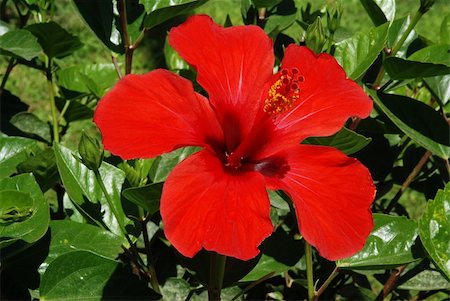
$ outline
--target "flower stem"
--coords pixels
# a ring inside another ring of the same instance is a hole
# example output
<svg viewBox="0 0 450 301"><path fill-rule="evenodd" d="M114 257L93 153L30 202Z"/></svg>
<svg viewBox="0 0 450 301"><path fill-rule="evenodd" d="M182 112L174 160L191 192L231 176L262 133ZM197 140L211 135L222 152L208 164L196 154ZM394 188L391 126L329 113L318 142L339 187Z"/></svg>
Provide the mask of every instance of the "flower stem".
<svg viewBox="0 0 450 301"><path fill-rule="evenodd" d="M53 138L54 142L59 142L59 120L56 107L55 100L55 95L53 82L52 71L52 59L46 56L46 72L48 91L52 117Z"/></svg>
<svg viewBox="0 0 450 301"><path fill-rule="evenodd" d="M307 277L308 295L308 301L310 301L314 300L314 290L313 269L312 250L312 246L305 240L305 246L306 266Z"/></svg>
<svg viewBox="0 0 450 301"><path fill-rule="evenodd" d="M414 179L419 173L424 166L425 165L432 154L431 152L427 150L408 176L407 178L402 184L399 190L383 212L383 213L387 214L388 213L393 209L404 192L407 189Z"/></svg>
<svg viewBox="0 0 450 301"><path fill-rule="evenodd" d="M130 38L128 33L127 22L127 18L126 5L125 0L119 0L117 3L120 19L122 31L122 37L124 45L125 51L125 74L130 74L132 69L132 58L134 49L130 48L131 44Z"/></svg>
<svg viewBox="0 0 450 301"><path fill-rule="evenodd" d="M322 295L328 286L329 286L333 279L337 276L339 272L339 268L336 266L330 275L325 281L319 289L315 292L314 301L318 301L320 296Z"/></svg>
<svg viewBox="0 0 450 301"><path fill-rule="evenodd" d="M226 256L214 252L210 252L210 271L208 288L208 301L221 301L220 296L223 283L226 261Z"/></svg>
<svg viewBox="0 0 450 301"><path fill-rule="evenodd" d="M147 219L141 221L141 225L143 233L144 242L147 258L147 274L149 278L152 287L157 293L161 294L161 292L155 269L152 260L152 255L149 237L147 229L147 225L148 221Z"/></svg>

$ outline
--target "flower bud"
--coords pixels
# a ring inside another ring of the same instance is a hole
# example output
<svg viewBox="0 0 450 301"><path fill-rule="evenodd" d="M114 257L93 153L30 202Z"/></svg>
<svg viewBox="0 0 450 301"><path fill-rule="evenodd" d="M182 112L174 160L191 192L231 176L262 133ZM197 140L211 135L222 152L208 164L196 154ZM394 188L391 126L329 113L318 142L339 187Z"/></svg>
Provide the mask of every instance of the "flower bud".
<svg viewBox="0 0 450 301"><path fill-rule="evenodd" d="M420 0L420 6L419 11L423 14L425 13L434 5L435 1L436 0Z"/></svg>
<svg viewBox="0 0 450 301"><path fill-rule="evenodd" d="M305 38L307 46L317 53L321 53L324 45L325 45L326 41L320 17L317 17L315 21L311 24L308 27L306 31Z"/></svg>
<svg viewBox="0 0 450 301"><path fill-rule="evenodd" d="M83 131L80 142L78 146L79 153L81 157L81 160L84 165L91 170L98 170L103 160L104 153L103 148L98 140L89 136Z"/></svg>
<svg viewBox="0 0 450 301"><path fill-rule="evenodd" d="M334 34L338 28L339 27L342 14L342 7L339 2L333 2L330 9L329 5L327 8L327 25L330 32L330 33Z"/></svg>

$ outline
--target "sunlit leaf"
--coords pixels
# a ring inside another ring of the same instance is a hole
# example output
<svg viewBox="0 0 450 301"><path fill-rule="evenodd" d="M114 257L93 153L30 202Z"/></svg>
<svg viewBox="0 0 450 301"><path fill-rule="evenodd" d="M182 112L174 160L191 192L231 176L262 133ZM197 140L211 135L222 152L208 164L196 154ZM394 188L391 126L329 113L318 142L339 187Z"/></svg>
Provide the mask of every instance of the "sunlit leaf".
<svg viewBox="0 0 450 301"><path fill-rule="evenodd" d="M412 278L398 286L399 289L406 290L431 291L430 290L450 290L450 282L442 276L440 272L432 270L426 270L419 273Z"/></svg>
<svg viewBox="0 0 450 301"><path fill-rule="evenodd" d="M52 141L51 140L50 125L40 119L32 113L26 112L20 112L12 117L9 122L23 132L31 135L35 135L39 137L48 142Z"/></svg>
<svg viewBox="0 0 450 301"><path fill-rule="evenodd" d="M83 212L96 220L100 222L104 222L109 229L116 234L122 236L118 223L113 213L110 209L107 201L97 181L93 172L83 165L80 161L75 158L78 154L59 144L55 144L54 148L58 169L65 189L71 200L78 205ZM121 204L120 195L121 188L125 178L123 171L111 165L104 162L99 170L108 192L112 200L119 217L124 225L132 222L126 217Z"/></svg>
<svg viewBox="0 0 450 301"><path fill-rule="evenodd" d="M356 133L344 127L337 133L331 136L325 137L314 137L308 138L301 143L309 144L320 145L328 146L336 148L340 150L344 153L348 155L352 154L360 150L370 143L371 138L367 138L362 135Z"/></svg>
<svg viewBox="0 0 450 301"><path fill-rule="evenodd" d="M40 291L40 300L122 300L126 299L151 300L156 300L161 297L148 287L147 283L138 279L135 275L121 267L120 263L113 260L98 256L90 252L84 251L75 251L73 252L65 253L53 260L49 265L42 277L39 289Z"/></svg>
<svg viewBox="0 0 450 301"><path fill-rule="evenodd" d="M0 248L12 242L20 239L28 243L32 243L38 240L46 233L49 223L50 217L48 204L34 178L31 174L24 174L9 178L1 179L0 182L0 239Z"/></svg>
<svg viewBox="0 0 450 301"><path fill-rule="evenodd" d="M16 29L18 30L9 31L0 36L0 50L4 51L7 54L11 54L18 57L22 58L26 60L30 60L38 56L42 53L42 49L35 36L26 30L20 29Z"/></svg>
<svg viewBox="0 0 450 301"><path fill-rule="evenodd" d="M125 242L124 237L120 237L110 232L95 226L76 222L68 220L55 220L50 222L51 236L51 240L49 254L46 260L46 264L48 264L56 258L68 252L83 251L87 251L102 257L114 260L122 251L121 245Z"/></svg>
<svg viewBox="0 0 450 301"><path fill-rule="evenodd" d="M35 140L19 137L14 137L0 136L0 178L6 177L16 172L16 166L20 163L24 161L28 158L28 154L32 149L36 148L37 143Z"/></svg>
<svg viewBox="0 0 450 301"><path fill-rule="evenodd" d="M420 259L422 255L420 249L420 245L416 244L418 233L418 228L416 222L405 217L393 216L381 214L374 214L374 227L362 250L353 256L336 262L338 267L352 269L378 269L396 266L415 261Z"/></svg>
<svg viewBox="0 0 450 301"><path fill-rule="evenodd" d="M58 79L58 84L66 89L82 93L91 93L99 98L103 96L107 89L111 88L118 80L117 74L113 64L91 64L87 65L78 65L58 70L56 74Z"/></svg>
<svg viewBox="0 0 450 301"><path fill-rule="evenodd" d="M153 182L161 182L165 181L168 175L173 168L180 162L192 154L198 151L200 149L197 147L186 147L174 151L170 153L164 154L157 158L154 162L150 170L149 175Z"/></svg>
<svg viewBox="0 0 450 301"><path fill-rule="evenodd" d="M346 72L348 77L352 79L357 79L370 67L384 47L388 33L389 25L390 24L386 23L370 30L369 32L361 32L350 38L336 44L335 57Z"/></svg>
<svg viewBox="0 0 450 301"><path fill-rule="evenodd" d="M419 232L420 238L427 252L433 261L446 277L450 281L450 184L447 184L444 190L439 190L436 195L435 199L428 201L426 210L425 212L419 221Z"/></svg>

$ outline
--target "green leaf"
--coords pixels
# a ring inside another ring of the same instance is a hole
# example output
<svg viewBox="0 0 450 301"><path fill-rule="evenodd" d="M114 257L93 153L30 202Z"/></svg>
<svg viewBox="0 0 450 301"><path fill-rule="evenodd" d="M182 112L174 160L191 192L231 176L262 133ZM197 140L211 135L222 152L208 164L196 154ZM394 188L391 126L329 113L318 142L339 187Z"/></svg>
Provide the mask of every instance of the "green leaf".
<svg viewBox="0 0 450 301"><path fill-rule="evenodd" d="M0 248L12 242L20 239L28 243L32 243L40 239L46 232L50 221L49 206L34 178L31 174L24 174L10 178L0 179L0 213L2 216L0 219Z"/></svg>
<svg viewBox="0 0 450 301"><path fill-rule="evenodd" d="M156 159L151 167L149 174L150 177L153 182L161 182L165 181L168 175L175 166L180 162L192 154L198 151L200 149L197 147L184 147L186 148L181 148L172 152L162 155Z"/></svg>
<svg viewBox="0 0 450 301"><path fill-rule="evenodd" d="M183 14L189 13L194 9L204 4L208 0L140 0L139 2L144 5L147 14L144 19L144 27L148 29L152 28L176 16Z"/></svg>
<svg viewBox="0 0 450 301"><path fill-rule="evenodd" d="M367 138L363 136L344 127L340 131L335 134L331 136L325 137L311 137L306 139L301 143L308 144L321 145L333 147L338 149L344 153L348 155L352 154L362 149L371 142L371 138Z"/></svg>
<svg viewBox="0 0 450 301"><path fill-rule="evenodd" d="M426 270L419 273L404 283L398 286L398 289L407 290L427 291L434 290L450 290L450 282L442 276L441 272L430 270Z"/></svg>
<svg viewBox="0 0 450 301"><path fill-rule="evenodd" d="M55 156L52 148L46 148L41 152L34 156L31 156L26 160L17 165L16 169L20 173L33 173L42 191L44 192L53 187L59 180L59 175L56 164L55 160Z"/></svg>
<svg viewBox="0 0 450 301"><path fill-rule="evenodd" d="M443 44L450 44L450 14L447 14L447 15L443 20L440 27L440 43Z"/></svg>
<svg viewBox="0 0 450 301"><path fill-rule="evenodd" d="M352 79L357 79L370 67L384 47L387 37L389 26L388 22L384 24L372 29L368 32L362 32L357 34L350 38L336 44L335 57L346 72L348 77Z"/></svg>
<svg viewBox="0 0 450 301"><path fill-rule="evenodd" d="M368 91L376 104L396 126L418 144L444 159L448 159L450 155L450 142L449 129L448 125L440 115L429 106L419 101L403 96L398 95L377 93L373 91Z"/></svg>
<svg viewBox="0 0 450 301"><path fill-rule="evenodd" d="M336 263L338 267L348 269L379 269L396 266L412 262L420 259L420 248L416 244L416 239L418 235L418 228L416 222L405 217L393 216L381 214L374 214L374 227L363 248L360 252L351 257L337 261Z"/></svg>
<svg viewBox="0 0 450 301"><path fill-rule="evenodd" d="M384 62L384 66L391 79L400 80L404 79L421 78L443 75L449 74L450 70L448 66L441 64L437 64L420 62L394 57L387 57Z"/></svg>
<svg viewBox="0 0 450 301"><path fill-rule="evenodd" d="M294 13L295 14L285 15L273 15L269 16L266 20L266 23L264 27L264 31L269 35L276 35L286 29L293 24L296 20L297 15Z"/></svg>
<svg viewBox="0 0 450 301"><path fill-rule="evenodd" d="M430 77L424 78L425 85L426 84L433 94L437 97L438 101L440 101L443 106L447 104L450 99L450 75L446 75L442 76Z"/></svg>
<svg viewBox="0 0 450 301"><path fill-rule="evenodd" d="M435 264L450 281L450 185L448 182L444 190L439 190L436 195L434 200L428 201L427 207L423 215L419 221L419 232L420 238L428 254Z"/></svg>
<svg viewBox="0 0 450 301"><path fill-rule="evenodd" d="M442 64L450 68L450 45L433 45L428 47L423 48L413 53L408 59L409 60L437 64ZM448 70L450 74L450 69L448 69Z"/></svg>
<svg viewBox="0 0 450 301"><path fill-rule="evenodd" d="M396 9L395 0L359 0L365 9L375 26L378 26L387 22L394 20Z"/></svg>
<svg viewBox="0 0 450 301"><path fill-rule="evenodd" d="M133 187L125 189L122 193L124 197L138 206L144 209L151 215L159 211L160 202L163 184L164 183L153 183L144 186L138 187Z"/></svg>
<svg viewBox="0 0 450 301"><path fill-rule="evenodd" d="M26 112L20 112L12 117L9 122L23 132L31 135L35 135L41 138L47 142L51 142L51 138L50 125L40 119L32 113Z"/></svg>
<svg viewBox="0 0 450 301"><path fill-rule="evenodd" d="M54 151L59 172L66 191L70 198L85 215L105 224L113 233L122 236L119 226L97 181L93 172L88 169L77 158L78 154L58 144L54 144ZM121 202L120 195L121 188L125 179L124 172L108 163L104 162L99 170L108 192L118 213L119 217L124 225L133 224L125 215Z"/></svg>
<svg viewBox="0 0 450 301"><path fill-rule="evenodd" d="M167 279L163 286L161 287L161 291L163 296L165 300L172 300L176 301L181 300L185 300L187 295L188 296L191 289L189 284L186 280L172 277L172 278Z"/></svg>
<svg viewBox="0 0 450 301"><path fill-rule="evenodd" d="M138 280L133 274L121 267L121 263L84 251L76 251L61 255L51 262L42 277L39 289L40 293L40 300L123 300L127 299L150 300L156 300L161 297L148 287L146 282Z"/></svg>
<svg viewBox="0 0 450 301"><path fill-rule="evenodd" d="M28 31L21 29L10 31L0 36L0 49L6 52L6 54L11 54L29 61L30 60L40 55L42 51L42 49L35 36Z"/></svg>
<svg viewBox="0 0 450 301"><path fill-rule="evenodd" d="M64 29L58 24L54 22L50 22L46 23L39 23L26 26L25 29L31 32L35 36L37 37L38 41L46 55L51 58L62 58L71 54L78 49L83 45L79 39L79 38L71 34Z"/></svg>
<svg viewBox="0 0 450 301"><path fill-rule="evenodd" d="M6 177L16 172L16 166L20 163L24 161L28 158L28 153L37 146L37 142L35 140L19 137L14 137L0 136L0 178Z"/></svg>
<svg viewBox="0 0 450 301"><path fill-rule="evenodd" d="M58 80L58 84L64 88L73 91L92 94L99 98L103 96L107 90L113 86L118 80L117 74L113 64L92 64L88 65L78 65L58 70L56 73Z"/></svg>
<svg viewBox="0 0 450 301"><path fill-rule="evenodd" d="M45 262L48 264L58 257L68 252L87 251L102 257L113 260L122 252L121 246L125 242L124 238L117 236L110 232L89 224L79 223L68 220L56 220L50 222L51 236L51 241L49 254Z"/></svg>

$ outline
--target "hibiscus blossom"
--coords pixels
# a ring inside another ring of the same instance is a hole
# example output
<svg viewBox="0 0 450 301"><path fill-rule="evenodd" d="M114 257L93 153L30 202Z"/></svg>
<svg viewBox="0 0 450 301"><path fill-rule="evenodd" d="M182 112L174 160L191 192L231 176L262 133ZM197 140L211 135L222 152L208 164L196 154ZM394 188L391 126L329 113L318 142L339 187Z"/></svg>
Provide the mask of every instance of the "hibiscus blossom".
<svg viewBox="0 0 450 301"><path fill-rule="evenodd" d="M286 48L280 71L273 74L274 58L272 40L257 26L236 26L224 28L216 24L207 16L194 16L169 32L169 42L187 62L196 69L198 83L207 91L209 99L195 92L191 82L166 70L155 70L143 75L127 75L99 102L94 119L102 134L105 148L124 159L149 158L186 146L201 146L201 150L184 160L173 169L164 185L160 209L166 237L181 254L192 258L201 248L245 260L255 257L259 253L258 245L274 231L269 214L270 204L266 189L285 191L293 201L301 235L326 259L335 260L351 256L362 248L373 226L370 207L375 191L369 171L355 159L348 157L334 148L300 144L306 137L331 135L338 131L350 116L367 117L372 109L372 102L359 86L347 78L344 71L332 56L325 54L317 55L308 48L295 45Z"/></svg>

